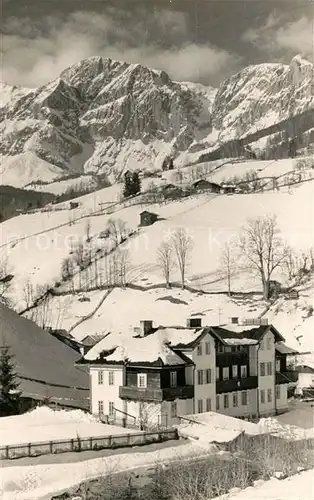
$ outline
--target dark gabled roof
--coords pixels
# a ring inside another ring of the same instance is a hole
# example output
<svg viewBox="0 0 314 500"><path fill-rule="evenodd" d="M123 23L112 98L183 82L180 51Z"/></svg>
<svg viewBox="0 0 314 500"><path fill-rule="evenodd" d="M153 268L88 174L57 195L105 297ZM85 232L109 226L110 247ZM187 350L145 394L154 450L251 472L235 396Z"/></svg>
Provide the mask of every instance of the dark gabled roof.
<svg viewBox="0 0 314 500"><path fill-rule="evenodd" d="M158 214L145 210L141 212L140 215L147 214L151 215L155 217L158 217Z"/></svg>
<svg viewBox="0 0 314 500"><path fill-rule="evenodd" d="M198 179L191 184L194 186L195 186L199 184L199 183L203 183L209 186L211 186L216 187L220 189L221 187L220 185L214 182L210 181L206 179Z"/></svg>
<svg viewBox="0 0 314 500"><path fill-rule="evenodd" d="M239 324L239 331L234 331L218 326L209 327L210 332L219 340L223 343L228 339L236 338L241 339L245 339L245 338L253 340L260 342L265 334L270 330L274 333L276 342L284 341L284 339L281 335L276 329L273 325L261 325L257 327L252 327L251 329L245 328L241 331L241 327Z"/></svg>
<svg viewBox="0 0 314 500"><path fill-rule="evenodd" d="M281 342L277 344L276 343L275 349L278 353L283 354L288 354L295 355L300 353L294 349L293 349L286 345L282 342Z"/></svg>
<svg viewBox="0 0 314 500"><path fill-rule="evenodd" d="M298 373L313 374L314 372L314 368L311 367L306 364L300 364L295 367L295 371L300 372Z"/></svg>
<svg viewBox="0 0 314 500"><path fill-rule="evenodd" d="M14 311L0 303L0 346L9 346L11 352L14 356L16 371L20 379L20 389L23 394L39 400L48 397L62 404L66 401L75 400L76 404L78 399L88 397L89 376L87 372L75 366L75 362L79 357L79 353L47 331L42 329L31 321L19 315Z"/></svg>

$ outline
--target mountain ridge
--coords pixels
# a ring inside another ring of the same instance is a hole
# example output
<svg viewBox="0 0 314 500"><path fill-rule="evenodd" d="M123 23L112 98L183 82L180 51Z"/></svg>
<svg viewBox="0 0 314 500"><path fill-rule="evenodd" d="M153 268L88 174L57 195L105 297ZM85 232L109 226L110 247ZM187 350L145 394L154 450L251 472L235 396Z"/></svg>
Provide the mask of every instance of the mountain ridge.
<svg viewBox="0 0 314 500"><path fill-rule="evenodd" d="M21 155L35 155L42 170L42 180L46 181L47 173L43 162L50 163L49 179L55 169L55 179L62 174L77 172L99 174L107 174L113 183L125 169L160 169L165 156L173 156L178 166L196 161L207 152L216 151L216 155L243 155L242 138L251 136L250 143L259 155L264 154L267 149L273 155L278 145L283 144L279 153L285 154L287 140L296 137L298 148L306 148L314 142L314 124L311 120L299 129L298 117L314 109L313 64L296 55L288 66L277 62L248 66L224 81L217 89L190 82L175 82L163 71L150 69L144 66L95 56L81 61L64 70L57 79L36 89L26 89L3 84L0 88L2 96L0 111L2 142L1 150L2 160L1 172L2 183L17 185L20 181L16 173L15 163ZM279 126L274 136L265 135L266 139L263 144L254 142L254 133L291 119L293 124L292 128ZM231 150L223 145L236 140L237 146Z"/></svg>

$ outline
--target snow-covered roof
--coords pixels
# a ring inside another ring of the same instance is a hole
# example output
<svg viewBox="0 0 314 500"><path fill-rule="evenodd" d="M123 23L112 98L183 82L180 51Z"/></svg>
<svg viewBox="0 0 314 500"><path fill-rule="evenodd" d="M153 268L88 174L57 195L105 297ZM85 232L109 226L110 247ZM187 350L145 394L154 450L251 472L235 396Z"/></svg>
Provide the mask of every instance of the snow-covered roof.
<svg viewBox="0 0 314 500"><path fill-rule="evenodd" d="M95 361L103 359L107 363L113 362L114 363L120 362L135 363L146 363L162 365L181 365L186 363L188 359L177 353L175 353L169 344L172 344L170 332L176 329L167 329L161 328L154 331L150 334L143 337L135 336L127 337L123 333L111 335L103 339L84 355L85 361ZM191 336L189 341L194 340Z"/></svg>
<svg viewBox="0 0 314 500"><path fill-rule="evenodd" d="M135 338L124 346L120 346L111 354L106 357L106 362L115 361L113 362L121 361L131 363L152 363L160 365L183 365L185 362L182 357L173 351L158 334L156 335L151 335L141 338Z"/></svg>

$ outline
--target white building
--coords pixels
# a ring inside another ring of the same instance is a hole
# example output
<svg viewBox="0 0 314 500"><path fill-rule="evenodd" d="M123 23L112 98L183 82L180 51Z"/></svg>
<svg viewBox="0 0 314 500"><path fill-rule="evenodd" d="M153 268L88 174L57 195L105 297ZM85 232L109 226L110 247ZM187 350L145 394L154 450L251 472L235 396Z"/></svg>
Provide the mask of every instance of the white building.
<svg viewBox="0 0 314 500"><path fill-rule="evenodd" d="M101 414L110 420L121 421L126 425L139 424L151 426L155 425L168 426L178 423L178 416L213 411L236 417L253 418L281 413L287 410L287 390L289 383L295 381L295 373L287 370L285 349L290 350L284 344L284 339L272 325L241 325L236 322L225 326L202 326L200 318L188 319L186 327L153 327L152 321L142 321L140 327L131 334L123 336L111 334L92 347L80 362L90 366L91 410L93 414Z"/></svg>

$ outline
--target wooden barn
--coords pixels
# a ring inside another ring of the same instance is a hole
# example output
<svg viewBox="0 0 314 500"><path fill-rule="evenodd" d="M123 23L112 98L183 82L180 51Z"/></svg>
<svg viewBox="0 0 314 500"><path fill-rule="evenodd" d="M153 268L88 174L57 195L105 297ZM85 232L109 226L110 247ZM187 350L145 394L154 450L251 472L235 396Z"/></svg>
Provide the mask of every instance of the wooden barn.
<svg viewBox="0 0 314 500"><path fill-rule="evenodd" d="M149 226L156 222L158 218L158 215L154 213L148 211L144 211L140 213L140 226Z"/></svg>
<svg viewBox="0 0 314 500"><path fill-rule="evenodd" d="M213 193L220 193L221 189L220 185L216 183L208 181L205 179L198 179L192 183L192 190L200 192L205 191Z"/></svg>

